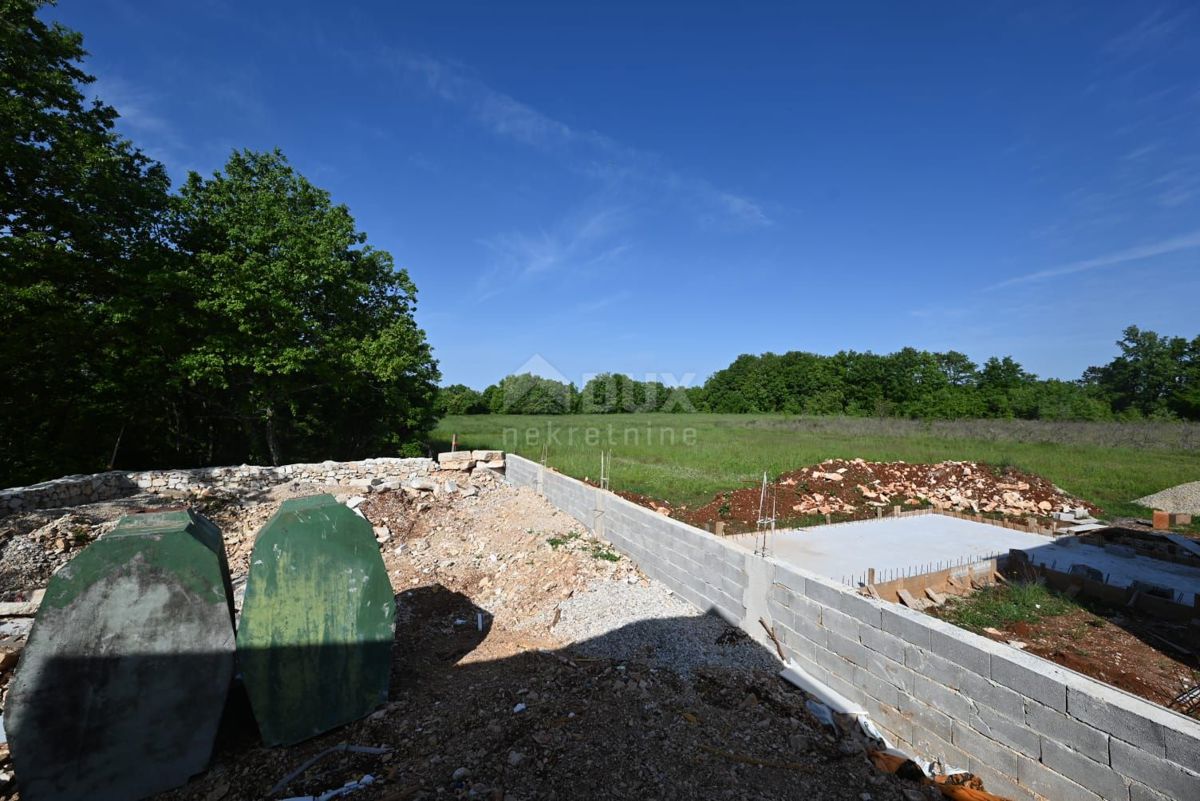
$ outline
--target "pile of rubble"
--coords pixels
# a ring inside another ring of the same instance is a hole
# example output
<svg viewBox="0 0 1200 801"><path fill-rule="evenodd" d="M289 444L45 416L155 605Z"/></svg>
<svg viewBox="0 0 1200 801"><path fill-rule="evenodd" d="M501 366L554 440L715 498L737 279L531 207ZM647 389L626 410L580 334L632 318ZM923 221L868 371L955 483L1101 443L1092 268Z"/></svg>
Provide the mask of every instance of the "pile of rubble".
<svg viewBox="0 0 1200 801"><path fill-rule="evenodd" d="M1065 492L1041 477L1013 469L1002 470L982 463L948 461L930 464L835 459L781 475L767 496L775 503L777 520L829 515L845 519L872 517L893 507L924 508L997 516L1049 519L1060 513L1083 518L1098 511L1095 507ZM757 487L718 494L710 503L682 516L699 526L718 521L753 526L759 515L762 491Z"/></svg>
<svg viewBox="0 0 1200 801"><path fill-rule="evenodd" d="M634 583L645 580L633 565L591 538L577 521L545 503L533 490L509 488L492 469L475 469L469 477L429 481L413 480L399 492L385 492L348 500L374 525L395 590L401 592L433 583L470 597L492 618L500 615L511 621L511 628L544 636L554 621L558 604L597 579Z"/></svg>
<svg viewBox="0 0 1200 801"><path fill-rule="evenodd" d="M468 471L478 467L494 470L502 470L505 466L504 455L502 451L492 450L474 450L472 451L459 451L443 452L438 455L438 467L443 470L449 470Z"/></svg>

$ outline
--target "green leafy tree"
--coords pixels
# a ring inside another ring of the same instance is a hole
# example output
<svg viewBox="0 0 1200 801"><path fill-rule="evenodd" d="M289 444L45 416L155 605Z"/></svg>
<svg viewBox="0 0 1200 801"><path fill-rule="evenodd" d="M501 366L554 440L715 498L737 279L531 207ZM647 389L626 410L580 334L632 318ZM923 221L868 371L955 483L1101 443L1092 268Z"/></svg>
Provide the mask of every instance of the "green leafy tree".
<svg viewBox="0 0 1200 801"><path fill-rule="evenodd" d="M1168 337L1130 325L1124 330L1122 339L1116 342L1122 353L1105 366L1089 368L1084 377L1085 381L1099 390L1118 414L1132 412L1144 417L1166 417L1177 415L1195 419L1200 408L1200 336L1190 342L1181 337Z"/></svg>
<svg viewBox="0 0 1200 801"><path fill-rule="evenodd" d="M972 386L978 378L978 366L965 355L956 351L947 351L949 352L934 355L941 370L950 384L955 387Z"/></svg>
<svg viewBox="0 0 1200 801"><path fill-rule="evenodd" d="M490 407L494 414L567 414L574 408L574 391L572 386L550 379L528 373L507 376L500 381L491 392Z"/></svg>
<svg viewBox="0 0 1200 801"><path fill-rule="evenodd" d="M237 151L221 171L206 179L192 172L179 196L177 242L183 258L177 284L193 310L185 320L188 346L177 361L187 395L196 399L183 416L204 419L191 433L207 437L205 452L249 451L250 458L271 460L360 457L387 451L414 452L433 423L433 405L439 373L424 334L413 319L417 291L405 270L395 268L390 254L368 246L348 210L293 169L280 152Z"/></svg>
<svg viewBox="0 0 1200 801"><path fill-rule="evenodd" d="M483 414L490 411L485 401L483 393L478 392L463 384L455 384L440 388L437 393L435 404L435 412L437 416Z"/></svg>
<svg viewBox="0 0 1200 801"><path fill-rule="evenodd" d="M105 103L88 101L84 88L95 80L80 67L84 54L81 35L56 24L48 25L36 15L47 3L33 0L0 0L0 329L0 451L4 453L3 483L49 478L64 472L103 469L130 420L148 421L160 413L153 394L174 334L166 314L158 313L163 293L156 270L174 257L162 240L170 183L164 170L112 130L117 112Z"/></svg>

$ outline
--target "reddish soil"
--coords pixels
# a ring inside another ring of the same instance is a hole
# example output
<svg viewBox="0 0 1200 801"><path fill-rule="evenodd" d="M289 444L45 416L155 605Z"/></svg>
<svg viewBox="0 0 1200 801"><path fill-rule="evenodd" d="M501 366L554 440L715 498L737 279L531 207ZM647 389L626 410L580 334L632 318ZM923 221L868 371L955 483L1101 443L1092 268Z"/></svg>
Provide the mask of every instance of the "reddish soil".
<svg viewBox="0 0 1200 801"><path fill-rule="evenodd" d="M1010 469L1002 471L989 465L971 462L945 462L933 464L883 463L857 459L828 461L781 475L767 490L767 515L774 503L777 525L800 526L832 520L841 521L874 517L896 505L909 509L929 507L997 517L1024 519L1031 516L1046 520L1054 510L1082 507L1094 514L1099 511L1095 506L1067 494L1042 477ZM651 508L671 510L671 515L697 526L723 521L729 533L755 530L760 508L761 485L718 493L709 503L694 509L672 509L663 502L630 493L621 493L623 497Z"/></svg>
<svg viewBox="0 0 1200 801"><path fill-rule="evenodd" d="M1080 608L1068 614L1043 619L1033 624L1018 622L1009 625L999 634L989 633L985 635L1001 641L1016 640L1025 643L1027 651L1151 701L1168 706L1177 695L1200 682L1200 663L1194 654L1184 654L1168 646L1163 640L1187 647L1189 635L1185 624L1173 624L1124 613L1107 619Z"/></svg>

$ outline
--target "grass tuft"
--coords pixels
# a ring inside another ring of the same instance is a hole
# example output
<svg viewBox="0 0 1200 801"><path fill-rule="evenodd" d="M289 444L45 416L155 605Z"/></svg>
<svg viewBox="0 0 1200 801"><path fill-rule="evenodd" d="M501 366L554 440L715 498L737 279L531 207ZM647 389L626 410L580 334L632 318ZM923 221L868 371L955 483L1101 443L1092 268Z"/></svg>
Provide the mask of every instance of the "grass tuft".
<svg viewBox="0 0 1200 801"><path fill-rule="evenodd" d="M1081 608L1072 601L1038 584L1024 583L985 588L965 598L952 598L944 609L940 610L939 616L951 623L977 632L987 628L1001 629L1018 622L1034 623L1044 618L1060 616Z"/></svg>
<svg viewBox="0 0 1200 801"><path fill-rule="evenodd" d="M572 530L561 537L551 537L547 539L547 542L554 551L559 548L567 545L581 537L580 533Z"/></svg>

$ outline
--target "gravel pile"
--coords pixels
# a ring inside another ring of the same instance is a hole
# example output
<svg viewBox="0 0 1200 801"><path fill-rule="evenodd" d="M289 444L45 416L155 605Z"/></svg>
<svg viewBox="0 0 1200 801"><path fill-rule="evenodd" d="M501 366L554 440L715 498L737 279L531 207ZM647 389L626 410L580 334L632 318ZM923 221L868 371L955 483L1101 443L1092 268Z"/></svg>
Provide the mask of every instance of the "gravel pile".
<svg viewBox="0 0 1200 801"><path fill-rule="evenodd" d="M1195 514L1200 516L1200 481L1194 481L1169 488L1133 501L1136 503L1154 509L1175 513Z"/></svg>
<svg viewBox="0 0 1200 801"><path fill-rule="evenodd" d="M634 583L598 580L560 604L560 619L552 630L554 636L570 643L569 649L587 656L621 660L641 660L686 676L698 667L707 666L776 671L782 666L774 654L756 643L738 629L730 626L715 613L706 614L674 595L661 584L650 580Z"/></svg>

